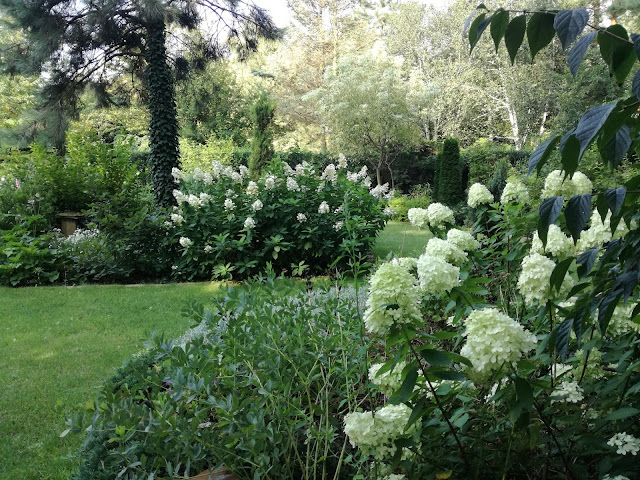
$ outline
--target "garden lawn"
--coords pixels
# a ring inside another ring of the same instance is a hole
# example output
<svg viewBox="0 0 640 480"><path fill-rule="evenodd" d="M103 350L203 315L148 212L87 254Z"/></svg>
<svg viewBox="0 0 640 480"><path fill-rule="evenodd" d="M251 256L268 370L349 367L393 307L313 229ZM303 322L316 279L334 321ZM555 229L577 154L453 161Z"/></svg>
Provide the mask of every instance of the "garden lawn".
<svg viewBox="0 0 640 480"><path fill-rule="evenodd" d="M417 257L424 253L428 239L432 236L428 230L422 230L417 228L406 222L390 221L379 235L373 250L375 256L382 259L386 258L389 253L393 253L395 257Z"/></svg>
<svg viewBox="0 0 640 480"><path fill-rule="evenodd" d="M64 419L80 403L93 401L98 386L132 353L141 350L153 331L164 332L171 338L179 337L190 325L192 321L181 316L180 311L188 300L208 302L217 288L214 283L127 286L42 287L13 289L0 287L0 439L0 478L25 480L68 479L78 464L77 454L85 435L70 434L63 439L58 436L65 428Z"/></svg>

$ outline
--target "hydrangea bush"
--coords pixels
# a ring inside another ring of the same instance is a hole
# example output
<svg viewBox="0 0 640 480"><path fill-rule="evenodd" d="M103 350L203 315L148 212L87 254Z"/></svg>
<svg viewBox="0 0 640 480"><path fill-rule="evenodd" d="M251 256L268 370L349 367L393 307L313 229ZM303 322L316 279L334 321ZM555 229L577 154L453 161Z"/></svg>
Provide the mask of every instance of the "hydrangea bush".
<svg viewBox="0 0 640 480"><path fill-rule="evenodd" d="M607 304L592 297L595 284L614 280L621 262L607 253L617 241L626 241L639 228L636 221L614 223L595 209L578 242L565 235L561 223L551 224L543 241L537 229L537 205L530 205L527 189L515 181L497 203L480 183L469 189L469 205L473 206L478 219L471 232L453 228L446 221L433 228L428 210L408 211L412 223L435 234L415 263L400 258L381 265L371 278L364 327L381 342L384 353L369 370L373 396L383 400L380 407L357 409L344 418L344 430L352 444L369 456L375 479L394 475L409 478L638 478L640 467L636 457L640 449L640 313L638 288L627 290L625 301L612 308L610 319L601 321ZM574 174L573 194L582 195L591 182ZM546 184L557 184L558 172L551 172ZM393 429L387 424L386 418L393 418Z"/></svg>
<svg viewBox="0 0 640 480"><path fill-rule="evenodd" d="M254 181L249 178L247 169L242 165L238 171L214 161L211 171L194 170L193 174L186 174L176 169L173 175L181 188L173 191L178 204L171 216L173 234L182 251L180 259L173 267L174 278L191 280L216 277L221 272L234 277L244 277L263 270L268 261L279 271L303 263L314 273L325 272L337 261L339 265L346 265L347 257L365 257L388 216L384 213L385 199L388 195L388 185L383 185L370 189L371 182L365 167L356 172L348 172L346 159L342 156L337 165L330 164L322 171L317 171L309 164L300 164L293 168L283 162L274 162L259 179Z"/></svg>

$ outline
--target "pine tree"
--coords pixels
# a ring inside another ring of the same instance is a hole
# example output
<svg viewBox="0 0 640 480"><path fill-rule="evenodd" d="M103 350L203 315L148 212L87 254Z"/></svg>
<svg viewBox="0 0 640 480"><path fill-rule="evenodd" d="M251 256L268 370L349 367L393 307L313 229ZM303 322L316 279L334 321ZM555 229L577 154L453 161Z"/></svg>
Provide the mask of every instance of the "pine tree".
<svg viewBox="0 0 640 480"><path fill-rule="evenodd" d="M249 161L249 168L251 176L255 179L259 176L263 168L273 157L274 152L273 147L273 133L271 127L275 110L275 105L271 100L266 93L262 93L253 108L254 134L251 146L251 153Z"/></svg>
<svg viewBox="0 0 640 480"><path fill-rule="evenodd" d="M252 4L235 0L198 0L194 1L152 0L133 2L125 0L35 0L28 2L21 0L0 0L0 11L11 29L25 31L25 39L20 46L22 55L3 59L2 70L16 73L43 73L48 80L41 90L42 100L40 111L49 113L49 122L55 125L64 125L64 119L75 114L77 97L88 86L96 87L96 92L107 93L106 87L124 69L134 72L144 71L144 84L147 90L150 115L150 128L151 162L156 200L160 205L168 206L175 202L171 194L175 185L171 176L171 169L178 165L179 158L174 86L174 79L169 66L165 41L167 27L174 24L187 29L196 29L203 19L205 10L211 11L239 48L256 49L258 36L276 37L277 30L264 10ZM220 56L224 49L217 41L221 36L212 35L212 43L197 50L210 58ZM176 65L184 65L183 61L176 60ZM58 138L54 142L60 145L62 139Z"/></svg>
<svg viewBox="0 0 640 480"><path fill-rule="evenodd" d="M461 167L459 143L457 139L448 138L444 142L443 149L439 156L437 167L437 183L438 201L446 205L453 206L463 200L463 192L461 176Z"/></svg>

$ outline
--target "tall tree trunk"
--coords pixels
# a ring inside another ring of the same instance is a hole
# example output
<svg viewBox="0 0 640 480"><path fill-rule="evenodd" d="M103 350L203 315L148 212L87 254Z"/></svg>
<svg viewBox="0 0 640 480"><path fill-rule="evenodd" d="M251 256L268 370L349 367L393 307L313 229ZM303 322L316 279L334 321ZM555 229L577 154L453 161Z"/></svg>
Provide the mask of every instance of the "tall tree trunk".
<svg viewBox="0 0 640 480"><path fill-rule="evenodd" d="M176 203L172 192L177 186L172 176L172 169L179 166L179 152L178 129L173 78L167 62L167 56L165 42L165 25L163 20L153 20L147 26L147 42L145 52L145 57L147 64L145 71L145 77L149 100L150 125L149 129L150 151L150 161L154 193L157 204L166 207L170 207Z"/></svg>

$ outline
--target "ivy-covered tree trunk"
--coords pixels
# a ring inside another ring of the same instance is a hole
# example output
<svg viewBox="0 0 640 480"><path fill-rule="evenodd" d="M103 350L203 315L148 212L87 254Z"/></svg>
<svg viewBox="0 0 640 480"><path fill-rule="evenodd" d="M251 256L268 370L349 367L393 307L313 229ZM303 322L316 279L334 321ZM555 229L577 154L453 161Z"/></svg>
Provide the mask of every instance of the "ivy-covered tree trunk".
<svg viewBox="0 0 640 480"><path fill-rule="evenodd" d="M150 161L154 193L158 205L168 207L175 204L173 194L176 184L172 176L172 169L179 166L179 152L178 129L173 78L167 62L167 56L165 42L165 25L163 20L151 21L147 26L147 40L145 54L147 65L145 72L145 76L149 97L150 126L149 130L150 148Z"/></svg>

